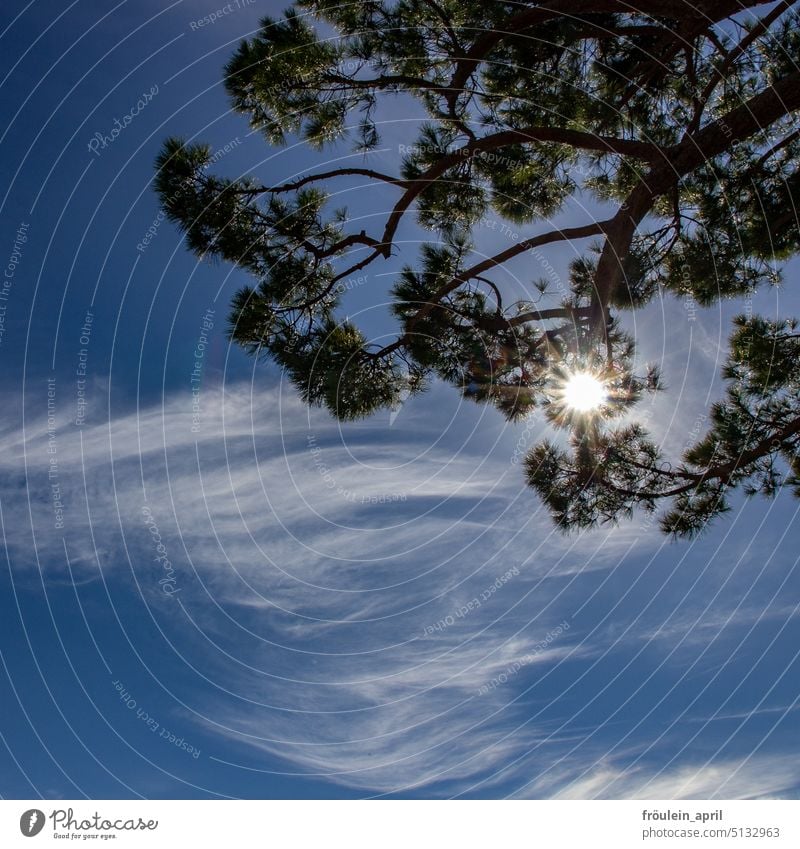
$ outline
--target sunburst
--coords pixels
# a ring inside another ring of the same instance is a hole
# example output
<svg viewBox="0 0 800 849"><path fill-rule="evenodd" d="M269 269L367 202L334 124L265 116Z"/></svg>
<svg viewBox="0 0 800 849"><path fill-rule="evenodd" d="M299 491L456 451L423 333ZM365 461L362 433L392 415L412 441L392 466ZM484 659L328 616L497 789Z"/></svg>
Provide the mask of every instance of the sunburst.
<svg viewBox="0 0 800 849"><path fill-rule="evenodd" d="M600 409L608 400L607 389L603 381L590 372L573 372L567 376L560 394L564 405L575 412L589 414Z"/></svg>

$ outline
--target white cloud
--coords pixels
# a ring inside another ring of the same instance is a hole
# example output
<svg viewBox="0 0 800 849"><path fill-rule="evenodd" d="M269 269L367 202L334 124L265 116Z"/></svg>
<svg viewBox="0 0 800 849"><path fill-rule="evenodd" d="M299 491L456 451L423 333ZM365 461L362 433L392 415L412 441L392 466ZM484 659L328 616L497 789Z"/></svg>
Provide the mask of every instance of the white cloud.
<svg viewBox="0 0 800 849"><path fill-rule="evenodd" d="M584 776L564 784L552 797L558 799L727 799L781 798L796 790L800 781L800 768L795 757L786 755L755 755L749 758L721 760L713 764L683 765L667 770L640 767L626 771L608 764L601 764Z"/></svg>
<svg viewBox="0 0 800 849"><path fill-rule="evenodd" d="M99 568L123 581L130 568L155 619L179 628L212 687L176 691L188 718L216 734L225 759L251 768L320 775L370 794L425 787L424 793L448 795L472 786L497 787L549 770L581 735L535 715L518 698L528 688L606 650L612 636L585 643L577 625L540 645L572 612L564 591L591 571L615 569L632 546L657 548L661 540L634 526L565 538L556 531L510 459L517 438L495 431L496 443L488 446L480 429L443 438L452 410L420 420L409 404L392 427L384 420L343 428L320 413L309 414L290 393L236 387L203 391L200 432L192 432L191 397L179 393L159 405L81 429L59 420L56 432L58 479L65 504L65 528L56 528L48 474L47 426L38 421L10 442L2 459L4 520L15 571L20 576L36 562L29 556L32 538L50 580L65 580L64 536L77 580L93 580ZM141 509L148 506L174 574L176 596L167 597L158 582L165 575ZM589 794L604 784L628 793L623 772L576 780L572 791ZM163 659L145 657L157 679ZM545 794L559 783L552 778L538 790ZM133 592L134 585L122 583L111 592ZM481 687L502 676L506 679L481 694ZM580 748L571 761L587 761Z"/></svg>

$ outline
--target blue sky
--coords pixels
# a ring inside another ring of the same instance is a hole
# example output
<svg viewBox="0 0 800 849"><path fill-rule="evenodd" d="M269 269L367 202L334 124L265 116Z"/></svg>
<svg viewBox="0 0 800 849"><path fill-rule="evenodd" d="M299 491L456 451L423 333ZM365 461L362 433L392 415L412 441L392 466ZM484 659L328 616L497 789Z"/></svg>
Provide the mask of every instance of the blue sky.
<svg viewBox="0 0 800 849"><path fill-rule="evenodd" d="M219 6L186 0L173 3L6 3L2 15L3 94L1 251L4 261L19 247L0 346L5 380L0 465L2 671L0 675L0 794L5 798L404 797L796 797L800 786L797 500L736 502L734 511L697 542L671 542L655 533L645 519L564 538L521 479L520 454L546 432L541 419L516 427L440 385L390 414L346 426L302 405L274 367L248 359L225 340L227 301L244 279L229 267L197 263L170 224L160 221L151 186L153 161L166 134L203 139L222 152L217 169L280 181L320 160L298 146L270 151L229 108L220 84L222 66L239 40L281 6L258 2L233 9L210 26L195 25ZM736 302L696 314L674 299L633 317L641 356L661 363L670 389L640 410L666 447L680 452L720 387L716 377L730 316L748 307ZM408 226L398 260L354 283L346 310L376 335L392 330L382 301L400 261L413 261L420 234ZM384 168L396 159L396 144L412 142L416 118L401 103L384 124ZM761 296L755 307L768 314L799 312L790 269L785 290ZM368 225L386 199L350 184L344 193ZM202 344L199 410L193 409L192 374ZM486 227L478 248L498 246L508 235ZM572 247L547 255L559 275ZM513 286L549 273L534 262ZM112 137L115 119L128 125Z"/></svg>

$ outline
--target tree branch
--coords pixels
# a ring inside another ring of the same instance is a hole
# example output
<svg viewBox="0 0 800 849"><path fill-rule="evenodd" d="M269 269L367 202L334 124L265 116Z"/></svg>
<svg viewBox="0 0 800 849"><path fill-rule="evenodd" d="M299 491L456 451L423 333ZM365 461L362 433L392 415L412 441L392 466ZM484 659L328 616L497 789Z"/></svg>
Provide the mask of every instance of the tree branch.
<svg viewBox="0 0 800 849"><path fill-rule="evenodd" d="M720 480L726 484L734 473L763 457L771 455L781 449L787 441L800 432L800 417L792 420L778 431L763 438L753 448L741 452L737 458L727 463L696 473L687 471L678 471L666 473L659 471L659 475L667 475L673 478L682 478L688 482L671 490L659 492L641 491L633 491L618 487L612 483L604 481L613 491L641 499L660 499L677 496L689 491L709 480ZM652 472L649 467L627 460L629 464Z"/></svg>
<svg viewBox="0 0 800 849"><path fill-rule="evenodd" d="M678 180L707 160L714 157L800 107L800 72L795 72L783 78L695 133L684 137L677 145L665 151L665 162L652 167L631 192L610 224L607 239L599 260L595 277L594 306L593 322L598 326L605 326L605 316L610 296L621 280L623 263L629 252L632 239L637 227L652 208L657 198L677 184Z"/></svg>
<svg viewBox="0 0 800 849"><path fill-rule="evenodd" d="M384 255L388 257L392 241L403 216L415 199L433 182L440 177L451 167L472 158L477 154L494 150L514 144L538 142L549 142L567 145L574 148L629 156L651 162L666 161L666 151L657 145L645 142L598 135L591 133L559 128L531 126L515 130L508 130L476 139L443 156L423 174L408 182L409 186L392 211L387 220L382 240Z"/></svg>
<svg viewBox="0 0 800 849"><path fill-rule="evenodd" d="M407 323L407 331L391 344L374 353L375 358L384 356L404 346L410 337L415 325L430 314L438 305L441 299L467 281L473 279L494 267L501 265L510 258L530 249L554 242L588 237L602 233L609 222L604 221L573 228L558 229L527 239L496 255L480 262L465 270L440 287L433 295Z"/></svg>
<svg viewBox="0 0 800 849"><path fill-rule="evenodd" d="M624 0L598 0L592 3L585 0L553 0L546 6L538 5L510 17L504 30L496 29L485 32L477 38L465 55L459 60L449 83L444 89L447 93L446 98L450 111L454 111L457 97L463 91L470 76L479 64L496 45L509 36L514 36L557 17L573 19L583 14L611 12L632 13L673 18L677 11L675 3L668 0L636 0L635 6ZM703 21L703 26L741 10L741 4L735 0L701 2L694 3L695 16ZM688 3L683 12L688 11Z"/></svg>
<svg viewBox="0 0 800 849"><path fill-rule="evenodd" d="M258 194L263 193L282 193L299 189L310 183L326 179L344 176L362 176L396 185L405 189L410 183L399 178L366 168L348 167L308 175L293 181L272 187L259 187L253 190L242 190L248 193Z"/></svg>
<svg viewBox="0 0 800 849"><path fill-rule="evenodd" d="M767 32L770 26L795 3L784 0L758 21L744 37L732 49L728 51L721 64L715 69L712 77L706 85L699 98L699 108L695 111L692 120L687 128L687 135L696 131L699 126L703 110L709 99L719 83L725 79L739 57L762 35Z"/></svg>

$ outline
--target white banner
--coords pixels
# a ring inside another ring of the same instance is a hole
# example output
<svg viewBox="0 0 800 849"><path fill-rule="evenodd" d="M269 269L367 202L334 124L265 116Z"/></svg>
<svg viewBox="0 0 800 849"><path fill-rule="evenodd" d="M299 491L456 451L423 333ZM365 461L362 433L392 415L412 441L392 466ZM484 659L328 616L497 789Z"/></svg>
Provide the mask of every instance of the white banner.
<svg viewBox="0 0 800 849"><path fill-rule="evenodd" d="M503 849L625 847L641 846L797 848L800 844L800 802L792 801L372 801L44 801L0 801L0 846L32 846L53 840L121 846L176 847L206 846L283 847L290 849L323 849L327 847L398 849L428 849L439 846L466 849L497 847Z"/></svg>

